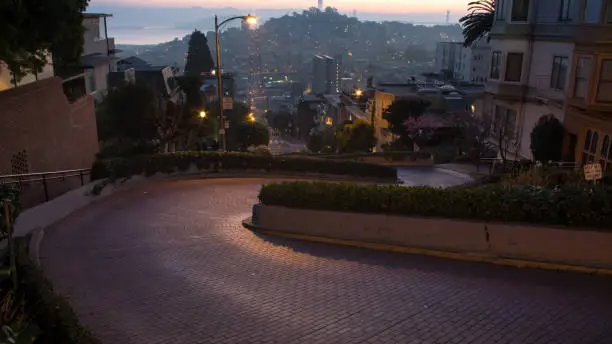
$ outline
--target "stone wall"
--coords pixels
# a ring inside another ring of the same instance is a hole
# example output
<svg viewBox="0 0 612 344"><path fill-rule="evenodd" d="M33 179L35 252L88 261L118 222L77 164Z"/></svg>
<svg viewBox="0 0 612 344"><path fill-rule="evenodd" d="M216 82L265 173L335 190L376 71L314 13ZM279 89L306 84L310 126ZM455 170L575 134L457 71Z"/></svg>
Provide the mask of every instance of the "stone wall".
<svg viewBox="0 0 612 344"><path fill-rule="evenodd" d="M14 174L13 161L19 154L26 171L30 173L90 168L98 150L98 143L94 101L91 96L85 96L70 104L63 91L61 78L54 77L0 92L0 175ZM50 192L54 194L65 192L67 184L69 189L81 184L79 178L69 181L60 181L49 184ZM41 187L40 183L28 186L33 189ZM40 196L42 192L35 192Z"/></svg>

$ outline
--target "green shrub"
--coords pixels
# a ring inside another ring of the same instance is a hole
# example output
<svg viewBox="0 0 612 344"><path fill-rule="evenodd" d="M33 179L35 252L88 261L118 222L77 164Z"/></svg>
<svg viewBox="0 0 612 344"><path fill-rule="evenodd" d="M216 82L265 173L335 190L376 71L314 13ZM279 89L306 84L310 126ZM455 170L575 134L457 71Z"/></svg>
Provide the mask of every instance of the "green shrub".
<svg viewBox="0 0 612 344"><path fill-rule="evenodd" d="M534 165L523 169L514 174L511 173L504 176L502 180L504 185L509 186L526 186L530 185L548 188L553 188L558 186L589 187L593 184L584 179L584 173L582 168L566 168L542 165ZM604 177L599 183L605 185L612 186L612 173L608 172L604 174Z"/></svg>
<svg viewBox="0 0 612 344"><path fill-rule="evenodd" d="M81 326L74 312L66 299L56 294L51 284L45 277L41 269L29 260L27 248L30 236L16 241L17 265L20 287L19 291L24 294L26 301L25 307L27 312L31 316L42 332L36 343L53 344L57 343L70 344L96 344L100 343L88 330Z"/></svg>
<svg viewBox="0 0 612 344"><path fill-rule="evenodd" d="M348 183L298 182L268 184L262 187L259 196L260 202L264 204L297 208L351 212L378 213L414 216L466 219L500 222L523 222L556 225L595 227L608 229L612 228L612 190L608 188L591 188L563 187L555 189L549 189L534 187L506 187L499 185L492 185L475 188L447 188L417 187L362 185Z"/></svg>
<svg viewBox="0 0 612 344"><path fill-rule="evenodd" d="M258 154L231 152L224 153L216 152L195 151L164 154L145 155L127 158L116 158L96 161L92 167L92 180L107 178L115 179L126 178L143 173L148 176L158 173L171 173L177 171L186 171L192 164L200 170L210 171L225 170L262 170L269 171L335 174L396 180L396 170L390 167L340 160L336 161L299 156L275 156Z"/></svg>
<svg viewBox="0 0 612 344"><path fill-rule="evenodd" d="M20 212L21 208L19 200L19 190L13 185L6 184L4 185L0 185L0 240L6 237L8 233L8 228L6 227L6 223L4 206L5 202L7 203L9 212L9 220L12 225L17 218Z"/></svg>

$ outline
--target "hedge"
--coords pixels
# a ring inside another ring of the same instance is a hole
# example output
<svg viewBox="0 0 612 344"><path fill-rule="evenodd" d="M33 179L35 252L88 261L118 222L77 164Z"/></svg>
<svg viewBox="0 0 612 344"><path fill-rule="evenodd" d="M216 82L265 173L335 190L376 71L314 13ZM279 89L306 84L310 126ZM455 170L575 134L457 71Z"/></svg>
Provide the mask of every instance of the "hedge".
<svg viewBox="0 0 612 344"><path fill-rule="evenodd" d="M8 235L8 230L6 227L6 221L5 216L4 203L7 202L9 211L9 219L11 224L13 224L19 213L21 209L19 198L19 190L12 185L4 184L6 185L0 185L0 239L4 239Z"/></svg>
<svg viewBox="0 0 612 344"><path fill-rule="evenodd" d="M612 189L602 187L589 189L570 187L563 187L556 189L549 189L534 187L506 187L499 185L492 185L475 188L456 188L408 187L392 185L362 185L347 183L304 182L289 182L263 185L258 198L262 204L295 208L350 212L373 213L414 216L465 219L500 222L538 223L552 225L591 227L607 230L612 229Z"/></svg>
<svg viewBox="0 0 612 344"><path fill-rule="evenodd" d="M16 240L16 258L19 281L19 292L25 296L25 310L32 318L41 331L41 335L37 338L36 343L47 344L54 344L58 343L67 344L100 344L99 340L87 329L81 326L73 310L67 300L55 293L53 287L40 268L29 259L27 248L30 236Z"/></svg>
<svg viewBox="0 0 612 344"><path fill-rule="evenodd" d="M98 160L92 165L91 179L96 180L104 178L124 178L142 174L149 176L159 172L164 173L170 173L178 171L186 171L192 166L196 166L198 170L212 171L245 170L259 170L285 172L295 172L333 174L396 180L397 176L396 170L391 167L348 161L334 161L305 157L266 156L258 154L229 152L225 153L217 152L195 151L197 152L185 152L135 156L137 157Z"/></svg>

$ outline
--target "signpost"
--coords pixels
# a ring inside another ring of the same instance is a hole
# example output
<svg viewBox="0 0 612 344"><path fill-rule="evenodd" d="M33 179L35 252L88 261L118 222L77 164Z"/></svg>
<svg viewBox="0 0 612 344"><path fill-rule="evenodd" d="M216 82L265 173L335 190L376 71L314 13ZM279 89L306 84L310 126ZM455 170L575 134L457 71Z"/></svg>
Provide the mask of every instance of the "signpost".
<svg viewBox="0 0 612 344"><path fill-rule="evenodd" d="M223 107L224 111L229 110L233 110L233 101L232 97L223 97Z"/></svg>
<svg viewBox="0 0 612 344"><path fill-rule="evenodd" d="M584 165L584 172L585 180L589 181L593 181L595 184L598 180L602 179L603 175L602 171L601 164L597 163L593 163L589 164Z"/></svg>

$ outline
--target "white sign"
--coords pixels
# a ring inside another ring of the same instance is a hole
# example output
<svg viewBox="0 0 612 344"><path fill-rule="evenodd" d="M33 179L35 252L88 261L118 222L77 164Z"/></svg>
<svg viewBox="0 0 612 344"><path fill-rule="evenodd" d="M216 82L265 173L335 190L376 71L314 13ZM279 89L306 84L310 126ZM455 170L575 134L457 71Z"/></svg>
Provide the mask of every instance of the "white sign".
<svg viewBox="0 0 612 344"><path fill-rule="evenodd" d="M233 99L230 97L223 97L223 109L226 110L233 110Z"/></svg>
<svg viewBox="0 0 612 344"><path fill-rule="evenodd" d="M225 133L225 129L219 129L219 133L220 135L224 135Z"/></svg>
<svg viewBox="0 0 612 344"><path fill-rule="evenodd" d="M590 180L597 180L602 179L602 171L601 164L597 163L593 163L591 164L587 164L584 166L584 170L585 180L589 181Z"/></svg>

